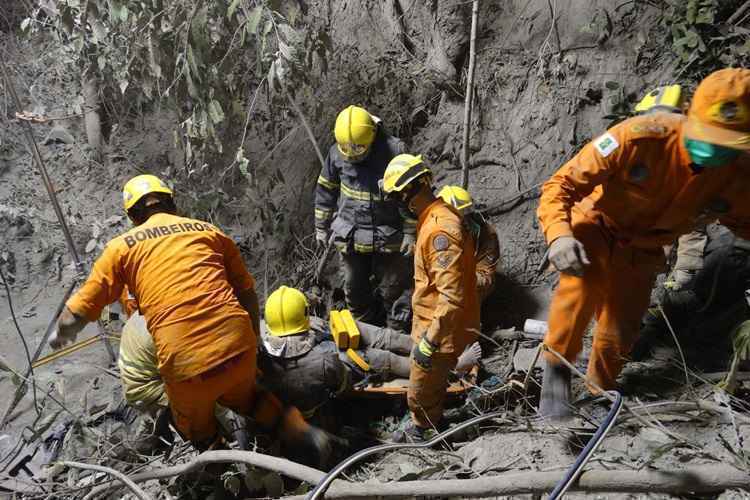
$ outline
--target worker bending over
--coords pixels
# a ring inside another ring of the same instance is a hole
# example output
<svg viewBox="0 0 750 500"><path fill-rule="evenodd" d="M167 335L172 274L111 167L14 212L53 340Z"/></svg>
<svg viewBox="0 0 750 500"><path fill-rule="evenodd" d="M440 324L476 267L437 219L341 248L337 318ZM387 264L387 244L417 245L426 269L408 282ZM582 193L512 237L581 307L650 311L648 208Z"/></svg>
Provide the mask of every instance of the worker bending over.
<svg viewBox="0 0 750 500"><path fill-rule="evenodd" d="M449 185L444 187L438 192L438 196L458 210L463 217L464 223L475 241L476 278L480 301L483 302L491 294L495 287L496 277L496 270L499 263L500 251L498 235L495 229L483 216L480 212L474 210L474 204L470 193L459 186Z"/></svg>
<svg viewBox="0 0 750 500"><path fill-rule="evenodd" d="M479 300L476 282L476 264L474 239L462 223L461 215L457 210L433 194L431 170L424 164L420 156L402 154L392 160L385 172L381 187L385 195L417 216L417 241L414 259L414 272L415 288L412 300L413 317L411 333L415 346L412 352L408 399L412 420L405 430L394 435L394 440L422 439L426 429L442 426L442 417L449 372L455 368L459 354L477 338L480 326Z"/></svg>
<svg viewBox="0 0 750 500"><path fill-rule="evenodd" d="M133 296L154 340L159 369L176 428L201 451L210 448L217 439L214 409L217 402L243 415L254 418L258 425L279 433L282 439L308 451L320 461L326 458L329 446L327 434L306 423L296 408L283 406L274 395L259 388L256 383L256 334L259 330L259 308L253 279L246 269L238 249L234 242L211 224L177 215L172 192L160 179L151 175L140 175L126 183L123 193L125 211L136 227L110 241L95 263L86 282L67 303L50 343L55 349L73 340L89 321L96 321L104 307L120 298L125 285Z"/></svg>
<svg viewBox="0 0 750 500"><path fill-rule="evenodd" d="M750 69L725 69L710 75L698 86L687 117L671 113L657 113L634 117L624 121L587 145L543 185L538 215L549 249L549 259L560 273L560 281L551 303L545 344L572 362L582 349L582 338L591 319L595 316L597 321L587 374L591 382L606 390L616 388L616 380L637 336L640 320L648 305L654 277L664 264L663 245L671 244L678 236L692 230L700 221L718 218L742 237L750 237L750 206L747 202L749 167L741 151L750 149ZM547 352L540 408L541 415L560 417L568 414L570 372L552 353Z"/></svg>
<svg viewBox="0 0 750 500"><path fill-rule="evenodd" d="M315 197L315 217L316 239L321 245L327 245L331 236L340 253L344 272L344 290L347 307L358 320L380 324L373 286L379 287L383 301L387 326L398 328L399 316L408 316L408 311L394 311L393 304L412 283L411 257L415 240L415 220L394 203L381 198L378 184L390 160L405 149L400 140L386 133L379 119L369 114L365 109L350 105L337 116L334 130L336 142L331 148L317 182Z"/></svg>

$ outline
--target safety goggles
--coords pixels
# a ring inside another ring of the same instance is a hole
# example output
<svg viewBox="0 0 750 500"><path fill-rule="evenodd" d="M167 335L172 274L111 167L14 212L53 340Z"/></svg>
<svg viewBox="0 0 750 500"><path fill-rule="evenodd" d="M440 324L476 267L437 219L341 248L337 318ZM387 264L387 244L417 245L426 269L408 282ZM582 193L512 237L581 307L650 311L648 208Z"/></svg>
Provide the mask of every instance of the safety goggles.
<svg viewBox="0 0 750 500"><path fill-rule="evenodd" d="M352 143L346 143L337 145L341 153L350 160L355 160L363 158L367 154L369 150L369 145L364 145Z"/></svg>

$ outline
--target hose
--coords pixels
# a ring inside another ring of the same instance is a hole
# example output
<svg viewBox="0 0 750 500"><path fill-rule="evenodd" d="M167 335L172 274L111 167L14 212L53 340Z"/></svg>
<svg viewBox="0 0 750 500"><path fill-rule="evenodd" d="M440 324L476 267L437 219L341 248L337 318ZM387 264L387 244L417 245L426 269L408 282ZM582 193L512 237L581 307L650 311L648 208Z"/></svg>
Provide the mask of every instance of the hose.
<svg viewBox="0 0 750 500"><path fill-rule="evenodd" d="M614 425L617 417L623 405L622 395L616 391L607 391L616 398L613 404L603 423L599 427L577 458L573 465L569 468L562 480L558 483L553 491L548 498L548 500L556 500L563 497L570 486L575 482L582 472L582 470L603 440L606 435Z"/></svg>
<svg viewBox="0 0 750 500"><path fill-rule="evenodd" d="M490 419L502 417L506 412L501 411L491 413L482 415L466 421L450 429L438 434L428 441L416 443L392 443L370 447L358 452L341 462L325 476L309 494L306 500L316 500L324 498L325 493L333 481L350 466L373 454L389 451L394 451L404 449L420 449L429 448L451 435L471 426Z"/></svg>

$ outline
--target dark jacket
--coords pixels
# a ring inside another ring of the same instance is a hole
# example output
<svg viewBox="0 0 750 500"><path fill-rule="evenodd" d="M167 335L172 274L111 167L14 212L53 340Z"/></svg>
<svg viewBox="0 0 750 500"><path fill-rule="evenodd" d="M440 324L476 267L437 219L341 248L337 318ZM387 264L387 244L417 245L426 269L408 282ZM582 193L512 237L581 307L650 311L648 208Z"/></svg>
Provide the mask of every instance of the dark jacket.
<svg viewBox="0 0 750 500"><path fill-rule="evenodd" d="M416 221L404 211L400 211L395 203L382 200L378 183L391 159L404 151L404 146L400 139L390 136L380 128L368 156L360 163L351 163L342 156L336 144L332 145L317 182L315 197L315 229L332 230L337 247L344 252L373 253L399 252L404 233L415 234Z"/></svg>
<svg viewBox="0 0 750 500"><path fill-rule="evenodd" d="M340 359L338 349L333 341L327 340L321 333L311 332L310 334L279 337L263 336L263 341L265 353L259 357L259 367L262 374L262 383L286 403L296 406L307 419L322 405L351 386L351 378L349 369Z"/></svg>

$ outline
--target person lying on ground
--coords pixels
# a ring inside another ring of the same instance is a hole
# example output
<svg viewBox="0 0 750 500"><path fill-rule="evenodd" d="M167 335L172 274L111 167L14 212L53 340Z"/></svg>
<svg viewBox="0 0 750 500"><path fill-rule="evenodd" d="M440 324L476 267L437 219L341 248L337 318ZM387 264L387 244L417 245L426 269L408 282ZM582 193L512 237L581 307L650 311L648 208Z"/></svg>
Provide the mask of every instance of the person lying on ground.
<svg viewBox="0 0 750 500"><path fill-rule="evenodd" d="M259 363L265 385L302 411L306 418L311 418L317 410L332 398L346 393L356 384L370 378L383 380L393 378L408 378L410 370L409 356L414 345L410 336L388 328L376 326L352 319L347 328L346 334L359 336L358 346L353 349L342 348L342 342L332 335L332 328L323 319L310 315L308 302L304 294L296 289L283 286L271 293L265 305L265 324L262 330L262 346L264 351ZM458 363L457 370L467 370L478 363L482 351L473 348L467 350Z"/></svg>

